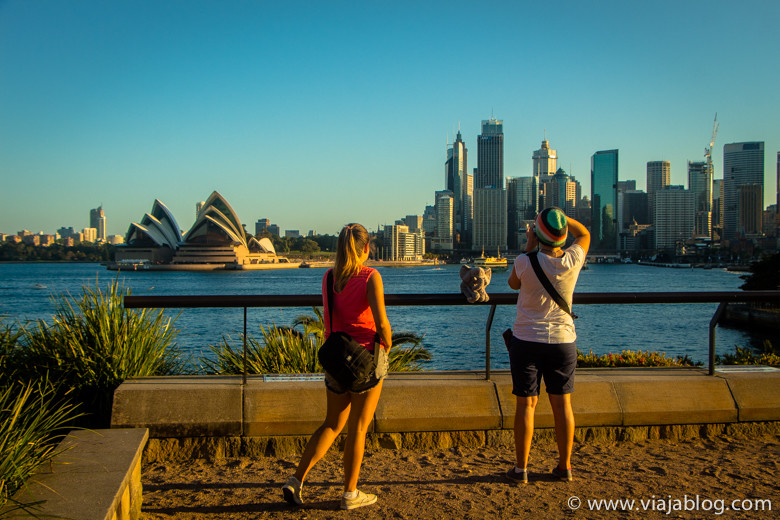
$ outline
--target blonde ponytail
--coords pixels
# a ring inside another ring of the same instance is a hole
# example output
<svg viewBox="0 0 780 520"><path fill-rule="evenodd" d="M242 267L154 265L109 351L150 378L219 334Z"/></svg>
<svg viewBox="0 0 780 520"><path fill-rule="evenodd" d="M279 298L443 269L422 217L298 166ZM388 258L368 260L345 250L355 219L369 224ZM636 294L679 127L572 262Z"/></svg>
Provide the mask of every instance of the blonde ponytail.
<svg viewBox="0 0 780 520"><path fill-rule="evenodd" d="M369 234L361 224L353 223L344 227L341 231L338 238L336 259L333 270L335 290L340 291L345 287L350 278L359 272L360 266L360 256L365 247L369 242Z"/></svg>

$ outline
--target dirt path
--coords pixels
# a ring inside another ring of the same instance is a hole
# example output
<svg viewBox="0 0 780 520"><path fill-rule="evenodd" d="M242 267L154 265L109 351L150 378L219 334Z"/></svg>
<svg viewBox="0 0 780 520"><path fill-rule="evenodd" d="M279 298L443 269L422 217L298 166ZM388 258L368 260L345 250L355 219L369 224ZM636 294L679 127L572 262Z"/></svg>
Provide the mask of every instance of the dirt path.
<svg viewBox="0 0 780 520"><path fill-rule="evenodd" d="M554 481L546 475L556 462L554 446L534 447L528 486L509 484L502 475L513 463L511 447L430 451L380 450L366 453L360 480L360 489L379 495L378 504L353 511L339 511L342 472L339 452L332 451L312 472L304 488L305 506L293 509L281 500L280 486L293 471L298 458L224 459L213 462L199 460L184 464L152 464L144 467L143 519L320 519L339 518L394 519L579 518L693 518L780 518L780 462L780 435L768 434L755 439L720 437L712 440L627 442L575 445L573 483ZM634 500L632 511L626 501L617 511L604 512L608 504L600 502L601 511L595 509L597 500Z"/></svg>

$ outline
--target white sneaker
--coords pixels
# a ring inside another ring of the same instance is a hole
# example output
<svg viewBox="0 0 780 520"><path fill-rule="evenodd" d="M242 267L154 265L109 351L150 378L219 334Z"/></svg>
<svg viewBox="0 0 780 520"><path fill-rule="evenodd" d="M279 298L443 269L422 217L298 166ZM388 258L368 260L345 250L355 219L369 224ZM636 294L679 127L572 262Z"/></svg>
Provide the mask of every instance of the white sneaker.
<svg viewBox="0 0 780 520"><path fill-rule="evenodd" d="M297 480L294 476L291 476L282 488L283 494L285 501L292 505L302 505L302 483Z"/></svg>
<svg viewBox="0 0 780 520"><path fill-rule="evenodd" d="M371 505L377 502L377 496L373 494L366 494L361 491L357 490L357 497L350 499L348 499L342 495L341 505L341 509L345 510L349 510L365 506Z"/></svg>

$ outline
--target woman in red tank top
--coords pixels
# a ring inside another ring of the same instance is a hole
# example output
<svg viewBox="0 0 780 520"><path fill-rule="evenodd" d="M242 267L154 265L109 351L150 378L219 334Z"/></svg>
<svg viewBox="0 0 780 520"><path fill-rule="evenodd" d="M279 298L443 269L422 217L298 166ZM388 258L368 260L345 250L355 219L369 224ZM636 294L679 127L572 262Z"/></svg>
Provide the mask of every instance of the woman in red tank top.
<svg viewBox="0 0 780 520"><path fill-rule="evenodd" d="M303 481L310 470L325 454L344 427L349 425L344 448L344 494L341 501L341 509L352 509L373 504L377 499L376 495L363 493L356 488L364 450L366 433L375 411L381 392L383 379L387 373L387 354L391 346L391 328L385 311L383 286L381 276L376 270L363 265L369 256L370 238L365 228L359 224L349 224L343 228L338 238L337 255L333 271L333 330L346 332L367 349L374 352L378 370L369 382L350 388L342 388L336 380L325 373L327 401L326 419L309 440L295 473L282 488L285 500L292 504L301 505ZM324 316L328 316L327 291L327 272L322 283ZM330 334L330 320L325 319L326 337ZM374 344L377 334L381 343Z"/></svg>

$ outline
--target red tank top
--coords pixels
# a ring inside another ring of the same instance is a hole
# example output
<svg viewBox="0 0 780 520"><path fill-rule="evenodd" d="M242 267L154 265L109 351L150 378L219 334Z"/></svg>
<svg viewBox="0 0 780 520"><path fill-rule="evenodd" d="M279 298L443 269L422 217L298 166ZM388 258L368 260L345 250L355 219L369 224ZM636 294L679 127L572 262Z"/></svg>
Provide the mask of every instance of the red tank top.
<svg viewBox="0 0 780 520"><path fill-rule="evenodd" d="M341 292L334 292L333 330L346 332L354 339L368 350L373 352L376 327L367 297L367 283L369 278L376 270L362 265L360 271L355 275L351 277ZM327 275L333 270L329 268L322 280L322 292L326 338L330 333L330 326L329 311L327 299Z"/></svg>

